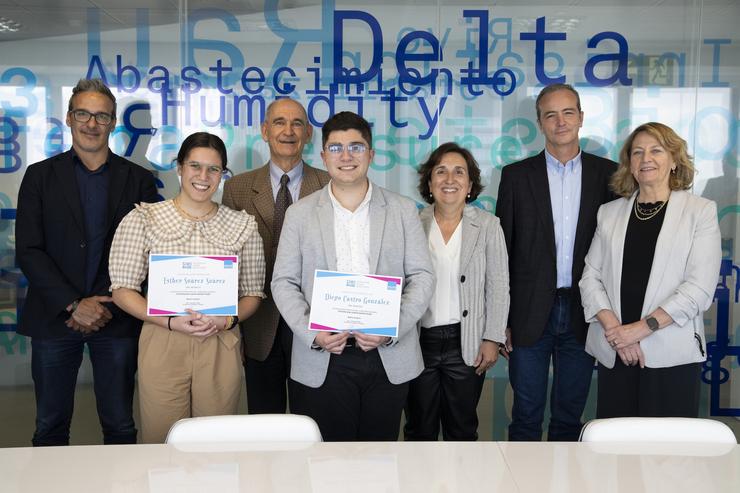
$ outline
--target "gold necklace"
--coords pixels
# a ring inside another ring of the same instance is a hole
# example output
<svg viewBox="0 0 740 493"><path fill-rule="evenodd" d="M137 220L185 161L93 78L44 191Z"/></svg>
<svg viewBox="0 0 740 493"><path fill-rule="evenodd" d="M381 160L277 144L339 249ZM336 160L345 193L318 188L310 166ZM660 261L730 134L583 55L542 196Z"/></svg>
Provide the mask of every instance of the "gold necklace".
<svg viewBox="0 0 740 493"><path fill-rule="evenodd" d="M668 201L668 200L662 202L658 205L651 208L642 209L638 202L638 197L636 197L634 203L634 213L636 218L641 221L646 221L654 217L664 208Z"/></svg>
<svg viewBox="0 0 740 493"><path fill-rule="evenodd" d="M216 203L212 203L212 207L208 212L203 215L199 216L194 216L190 214L183 209L178 202L177 197L172 201L175 207L179 213L188 219L196 222L201 221L211 215L218 206Z"/></svg>

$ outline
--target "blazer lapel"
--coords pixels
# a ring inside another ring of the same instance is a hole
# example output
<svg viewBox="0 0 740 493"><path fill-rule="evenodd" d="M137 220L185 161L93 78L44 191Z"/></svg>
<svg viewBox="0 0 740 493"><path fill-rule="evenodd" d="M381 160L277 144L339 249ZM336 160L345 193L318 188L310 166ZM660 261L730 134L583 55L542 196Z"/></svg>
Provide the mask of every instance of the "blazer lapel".
<svg viewBox="0 0 740 493"><path fill-rule="evenodd" d="M308 165L304 161L303 176L302 181L299 193L299 200L310 194L322 188L318 175L315 169Z"/></svg>
<svg viewBox="0 0 740 493"><path fill-rule="evenodd" d="M687 193L682 191L673 191L666 206L665 217L659 234L657 240L650 274L648 284L646 288L645 296L641 315L645 314L646 308L653 306L654 299L657 293L672 256L672 250L677 241L682 241L673 233L680 230L679 226L687 201Z"/></svg>
<svg viewBox="0 0 740 493"><path fill-rule="evenodd" d="M259 170L264 170L255 179L252 184L252 190L254 193L253 203L257 212L260 216L262 220L267 227L269 238L266 238L271 245L272 239L272 233L274 210L275 206L269 172L269 162Z"/></svg>
<svg viewBox="0 0 740 493"><path fill-rule="evenodd" d="M429 205L420 211L419 217L426 237L428 238L430 233L431 226L434 219L433 213L434 209L434 205Z"/></svg>
<svg viewBox="0 0 740 493"><path fill-rule="evenodd" d="M111 152L109 155L109 170L108 213L106 219L106 232L110 228L116 215L115 213L122 198L128 178L129 168L120 162L120 158Z"/></svg>
<svg viewBox="0 0 740 493"><path fill-rule="evenodd" d="M579 218L577 224L574 246L574 256L578 258L575 253L584 249L587 251L593 238L588 236L584 230L587 226L588 221L583 220L598 210L597 197L597 191L594 185L596 178L596 169L591 164L588 154L581 152L581 193L579 209Z"/></svg>
<svg viewBox="0 0 740 493"><path fill-rule="evenodd" d="M328 268L330 270L336 270L337 263L334 230L334 212L332 203L327 191L325 189L319 197L317 209L316 213L318 218L321 236Z"/></svg>
<svg viewBox="0 0 740 493"><path fill-rule="evenodd" d="M377 268L384 231L386 214L386 201L379 187L373 186L372 194L369 205L369 221L370 229L369 233L370 239L369 264L370 274L377 274Z"/></svg>
<svg viewBox="0 0 740 493"><path fill-rule="evenodd" d="M536 205L542 226L546 233L546 237L551 250L552 254L556 256L556 250L553 219L551 202L544 150L532 164L533 170L528 175L532 192L532 199Z"/></svg>
<svg viewBox="0 0 740 493"><path fill-rule="evenodd" d="M623 207L619 212L613 225L611 232L611 251L613 255L611 264L612 268L611 277L611 285L607 287L610 294L610 299L615 300L611 307L617 315L620 321L622 320L621 309L621 282L624 246L627 228L636 193L631 198L625 201Z"/></svg>
<svg viewBox="0 0 740 493"><path fill-rule="evenodd" d="M460 267L461 271L465 270L471 258L476 245L480 231L480 226L476 220L474 212L470 206L466 206L463 212L462 223L462 241L461 259Z"/></svg>
<svg viewBox="0 0 740 493"><path fill-rule="evenodd" d="M80 200L79 190L75 173L75 162L71 151L67 151L71 154L68 156L60 155L55 163L54 168L59 187L71 212L72 217L80 231L85 232L84 220Z"/></svg>

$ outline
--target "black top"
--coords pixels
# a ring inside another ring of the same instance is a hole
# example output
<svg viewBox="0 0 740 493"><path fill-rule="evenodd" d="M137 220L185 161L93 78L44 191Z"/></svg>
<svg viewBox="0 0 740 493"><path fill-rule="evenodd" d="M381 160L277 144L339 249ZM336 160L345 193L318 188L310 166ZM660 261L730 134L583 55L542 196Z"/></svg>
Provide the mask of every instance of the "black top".
<svg viewBox="0 0 740 493"><path fill-rule="evenodd" d="M667 204L653 217L646 220L638 220L633 209L631 214L626 232L623 256L621 284L621 306L622 324L627 324L635 322L641 319L642 308L653 261L657 239L661 229L667 208ZM651 208L659 205L659 203L646 203L640 205L644 208Z"/></svg>

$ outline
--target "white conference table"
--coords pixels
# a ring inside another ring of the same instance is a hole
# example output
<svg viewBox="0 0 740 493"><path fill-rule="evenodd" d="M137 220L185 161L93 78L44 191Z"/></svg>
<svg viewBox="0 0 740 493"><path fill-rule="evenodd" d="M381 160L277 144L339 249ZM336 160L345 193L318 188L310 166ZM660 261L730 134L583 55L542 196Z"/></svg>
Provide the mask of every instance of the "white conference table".
<svg viewBox="0 0 740 493"><path fill-rule="evenodd" d="M740 446L641 445L637 454L634 445L612 445L576 443L451 442L413 443L394 442L374 443L272 444L210 445L175 446L167 445L89 446L0 449L0 488L1 492L100 492L178 492L238 492L391 493L396 492L443 493L511 492L690 493L740 492Z"/></svg>

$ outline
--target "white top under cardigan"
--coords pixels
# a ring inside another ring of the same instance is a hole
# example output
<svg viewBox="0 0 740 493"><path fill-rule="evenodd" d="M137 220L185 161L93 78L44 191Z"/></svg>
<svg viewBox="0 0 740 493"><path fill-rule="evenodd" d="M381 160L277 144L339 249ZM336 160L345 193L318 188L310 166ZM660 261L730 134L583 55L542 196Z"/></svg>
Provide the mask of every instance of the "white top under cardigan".
<svg viewBox="0 0 740 493"><path fill-rule="evenodd" d="M460 296L459 287L460 259L462 240L462 219L458 224L449 241L445 243L442 233L436 220L432 220L428 237L428 244L430 251L430 255L436 278L434 293L431 299L430 305L421 320L422 327L432 327L457 323L460 321Z"/></svg>

